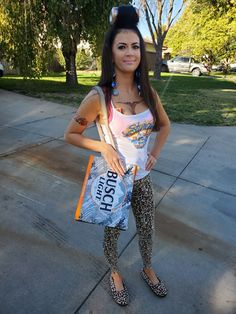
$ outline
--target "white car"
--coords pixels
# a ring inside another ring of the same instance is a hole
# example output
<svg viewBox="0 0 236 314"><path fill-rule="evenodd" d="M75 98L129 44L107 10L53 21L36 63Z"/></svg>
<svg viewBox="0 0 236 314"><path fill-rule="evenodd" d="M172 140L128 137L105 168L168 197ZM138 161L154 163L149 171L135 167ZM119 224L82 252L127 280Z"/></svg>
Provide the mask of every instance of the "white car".
<svg viewBox="0 0 236 314"><path fill-rule="evenodd" d="M4 68L2 63L0 61L0 77L2 77L4 72Z"/></svg>
<svg viewBox="0 0 236 314"><path fill-rule="evenodd" d="M191 57L186 57L178 56L168 61L164 60L163 59L162 67L162 71L165 72L173 72L186 73L190 73L194 76L199 76L203 74L208 74L208 71L204 64L198 62Z"/></svg>

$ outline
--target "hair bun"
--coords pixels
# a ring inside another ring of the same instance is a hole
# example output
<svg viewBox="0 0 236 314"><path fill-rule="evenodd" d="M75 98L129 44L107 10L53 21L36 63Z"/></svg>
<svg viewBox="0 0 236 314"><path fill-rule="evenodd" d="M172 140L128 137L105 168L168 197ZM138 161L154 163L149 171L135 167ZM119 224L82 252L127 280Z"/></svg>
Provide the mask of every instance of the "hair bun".
<svg viewBox="0 0 236 314"><path fill-rule="evenodd" d="M137 9L131 5L121 5L123 6L119 6L118 9L117 16L114 22L114 26L118 28L128 28L128 29L136 27L139 21L139 18L138 9Z"/></svg>

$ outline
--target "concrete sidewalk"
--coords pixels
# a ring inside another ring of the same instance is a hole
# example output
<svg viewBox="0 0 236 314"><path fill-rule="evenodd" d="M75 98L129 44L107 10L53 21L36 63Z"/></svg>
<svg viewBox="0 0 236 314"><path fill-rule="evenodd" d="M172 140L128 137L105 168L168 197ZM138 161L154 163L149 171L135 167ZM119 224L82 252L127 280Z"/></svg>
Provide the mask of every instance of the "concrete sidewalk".
<svg viewBox="0 0 236 314"><path fill-rule="evenodd" d="M208 314L236 314L236 165L235 161L236 145L236 127L203 127L179 124L173 124L171 134L156 167L152 172L156 202L155 234L153 252L153 265L160 277L166 281L170 294L164 299L157 298L139 277L141 265L134 219L131 214L129 230L121 234L119 245L120 258L119 265L130 292L131 301L129 306L122 308L115 304L111 298L108 283L108 269L103 256L102 242L103 238L103 227L75 222L73 217L83 178L89 152L73 147L63 141L63 134L66 126L75 110L74 108L0 90L0 119L1 123L0 162L1 185L0 256L0 314L38 314L109 313ZM97 137L96 129L92 127L87 132L89 136Z"/></svg>

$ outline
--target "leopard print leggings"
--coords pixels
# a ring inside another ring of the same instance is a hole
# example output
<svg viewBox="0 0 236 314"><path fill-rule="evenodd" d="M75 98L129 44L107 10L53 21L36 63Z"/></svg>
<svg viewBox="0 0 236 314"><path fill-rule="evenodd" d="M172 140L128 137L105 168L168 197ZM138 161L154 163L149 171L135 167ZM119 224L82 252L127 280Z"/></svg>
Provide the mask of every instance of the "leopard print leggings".
<svg viewBox="0 0 236 314"><path fill-rule="evenodd" d="M136 222L136 226L139 239L139 247L143 262L143 267L151 267L152 243L152 238L154 227L154 203L153 194L150 175L148 175L143 178L134 182L131 205ZM118 257L117 244L120 233L120 230L116 228L105 227L104 234L104 240L103 244L104 252L105 257L112 271L117 272L118 270L117 264L118 262Z"/></svg>

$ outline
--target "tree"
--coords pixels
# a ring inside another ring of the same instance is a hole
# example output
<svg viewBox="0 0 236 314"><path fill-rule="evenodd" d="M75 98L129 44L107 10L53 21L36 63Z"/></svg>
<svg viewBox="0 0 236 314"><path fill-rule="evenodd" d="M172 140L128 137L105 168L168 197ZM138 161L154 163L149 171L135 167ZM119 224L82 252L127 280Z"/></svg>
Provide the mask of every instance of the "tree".
<svg viewBox="0 0 236 314"><path fill-rule="evenodd" d="M90 50L83 47L80 48L79 47L77 52L76 59L76 68L80 70L85 70L90 68L93 63L94 63L92 54Z"/></svg>
<svg viewBox="0 0 236 314"><path fill-rule="evenodd" d="M1 0L1 10L0 35L1 55L9 61L13 63L15 67L19 68L21 74L25 77L39 77L44 69L45 70L49 56L53 49L53 45L51 44L51 40L45 30L43 19L44 14L42 4L38 1L25 0L21 1L13 0L9 1L5 0Z"/></svg>
<svg viewBox="0 0 236 314"><path fill-rule="evenodd" d="M221 15L228 12L228 10L232 9L236 4L235 0L196 0L192 1L200 8L200 7L205 6L210 6L212 10L219 11L217 12Z"/></svg>
<svg viewBox="0 0 236 314"><path fill-rule="evenodd" d="M108 1L80 0L63 0L59 1L55 0L45 0L43 1L47 15L47 20L48 30L51 34L59 39L63 55L65 59L66 67L66 81L68 85L77 85L76 60L77 47L81 40L90 41L93 45L95 51L100 40L108 26L108 18L111 8L114 4L118 5L121 1L107 0ZM123 3L129 1L122 1Z"/></svg>
<svg viewBox="0 0 236 314"><path fill-rule="evenodd" d="M119 5L121 1L108 0L104 1L84 0L24 0L20 1L14 0L9 1L5 0L0 0L6 19L6 24L0 31L5 34L2 43L6 44L8 51L9 59L13 61L14 65L19 67L21 73L25 76L35 77L41 75L47 60L47 53L55 47L55 43L60 44L66 65L66 83L71 86L77 86L76 61L77 45L83 40L91 42L94 50L98 53L99 45L101 48L101 39L108 26L108 16L113 5ZM4 25L0 21L0 27ZM129 2L126 0L121 3Z"/></svg>
<svg viewBox="0 0 236 314"><path fill-rule="evenodd" d="M3 9L2 11L1 9L0 14L0 60L6 57L7 44L6 41L4 34L4 33L7 28L7 19L6 14Z"/></svg>
<svg viewBox="0 0 236 314"><path fill-rule="evenodd" d="M222 1L204 0L192 0L188 5L179 20L170 31L167 37L167 43L173 50L174 54L190 54L196 57L206 59L206 60L210 66L214 63L224 60L226 67L230 60L234 60L236 48L236 22L235 18L236 12L235 0L226 0L222 6ZM226 2L228 3L226 7Z"/></svg>
<svg viewBox="0 0 236 314"><path fill-rule="evenodd" d="M181 5L179 9L174 16L174 8L175 0L170 0L166 2L166 0L158 0L151 2L146 0L142 0L141 3L144 10L146 19L152 39L156 53L156 57L154 75L156 79L161 79L162 55L163 43L170 28L176 18L181 11L183 7L185 0L182 0ZM166 20L164 20L164 13L167 13ZM155 14L157 11L157 22Z"/></svg>

